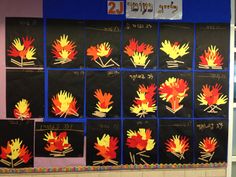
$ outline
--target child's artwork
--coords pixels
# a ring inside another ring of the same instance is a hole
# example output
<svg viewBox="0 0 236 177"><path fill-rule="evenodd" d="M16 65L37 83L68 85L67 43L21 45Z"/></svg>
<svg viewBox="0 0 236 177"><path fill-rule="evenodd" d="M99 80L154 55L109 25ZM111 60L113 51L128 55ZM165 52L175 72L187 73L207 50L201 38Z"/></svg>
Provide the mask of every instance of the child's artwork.
<svg viewBox="0 0 236 177"><path fill-rule="evenodd" d="M87 117L102 118L116 118L120 117L120 72L114 71L100 71L94 72L90 71L92 72L87 72L86 85L86 99L91 101L87 102L86 107Z"/></svg>
<svg viewBox="0 0 236 177"><path fill-rule="evenodd" d="M6 94L7 114L7 118L13 118L21 120L26 120L32 118L42 118L44 115L44 75L43 71L39 70L12 70L8 69L6 73Z"/></svg>
<svg viewBox="0 0 236 177"><path fill-rule="evenodd" d="M192 121L190 120L160 120L160 150L160 163L191 163L193 159L193 152L194 148L192 142L192 132L193 134L192 127Z"/></svg>
<svg viewBox="0 0 236 177"><path fill-rule="evenodd" d="M192 68L193 48L193 38L194 28L193 24L192 24L165 23L160 25L160 48L159 63L159 67L163 69L186 69L190 70Z"/></svg>
<svg viewBox="0 0 236 177"><path fill-rule="evenodd" d="M84 87L83 88L84 82L84 72L76 71L71 71L67 70L69 71L49 71L48 76L48 104L48 113L49 117L68 118L73 118L71 117L78 118L83 117L83 101L84 101L83 97Z"/></svg>
<svg viewBox="0 0 236 177"><path fill-rule="evenodd" d="M35 133L35 137L37 140L35 145L36 147L35 156L38 157L49 157L56 158L77 157L81 157L83 156L84 140L84 136L83 123L53 123L37 122L36 125Z"/></svg>
<svg viewBox="0 0 236 177"><path fill-rule="evenodd" d="M228 128L227 124L227 120L197 120L195 124L196 146L197 146L195 152L196 162L199 163L222 162L227 160L227 129Z"/></svg>
<svg viewBox="0 0 236 177"><path fill-rule="evenodd" d="M123 67L128 68L144 68L142 69L149 68L156 68L157 62L157 41L157 25L158 24L149 22L133 21L126 21L124 24L123 45L123 57L122 59Z"/></svg>
<svg viewBox="0 0 236 177"><path fill-rule="evenodd" d="M87 133L88 131L87 137L86 160L86 164L89 165L101 165L99 166L108 165L117 165L121 164L120 157L121 140L120 137L120 121L118 120L88 120L87 123Z"/></svg>
<svg viewBox="0 0 236 177"><path fill-rule="evenodd" d="M158 113L160 117L191 117L192 115L192 77L190 73L186 73L176 72L177 73L169 72L167 73L165 72L159 74L159 79L158 77L159 83L158 90L159 94L158 103Z"/></svg>
<svg viewBox="0 0 236 177"><path fill-rule="evenodd" d="M86 24L86 57L86 66L90 68L119 68L120 66L120 47L121 27L121 23L118 21L87 21Z"/></svg>
<svg viewBox="0 0 236 177"><path fill-rule="evenodd" d="M38 18L13 18L9 17L7 18L6 19L6 66L9 67L20 67L18 68L27 67L43 67L43 20Z"/></svg>
<svg viewBox="0 0 236 177"><path fill-rule="evenodd" d="M227 144L229 93L229 24L206 24L149 21L139 20L80 20L24 18L6 18L6 82L2 87L6 92L6 119L0 122L0 165L2 171L7 170L14 173L14 168L23 168L21 172L62 170L67 171L119 169L124 168L140 168L219 167L225 166L227 161ZM5 110L1 115L5 118Z"/></svg>
<svg viewBox="0 0 236 177"><path fill-rule="evenodd" d="M158 145L157 138L157 124L156 120L124 120L124 128L123 132L124 136L123 148L124 160L124 164L153 164L157 163L157 143Z"/></svg>
<svg viewBox="0 0 236 177"><path fill-rule="evenodd" d="M2 136L1 135L0 144L1 149L0 152L0 167L9 168L18 168L33 167L34 165L34 145L33 140L34 136L33 131L34 133L34 122L32 121L2 120L0 122L0 132Z"/></svg>
<svg viewBox="0 0 236 177"><path fill-rule="evenodd" d="M84 36L85 34L83 28L84 22L80 21L70 20L62 20L48 19L47 22L47 63L48 67L53 68L57 67L58 68L79 68L84 67L84 41L85 43Z"/></svg>
<svg viewBox="0 0 236 177"><path fill-rule="evenodd" d="M53 54L53 58L55 58L55 62L53 64L57 65L58 64L65 64L72 61L73 60L75 60L75 58L78 52L75 48L76 48L76 44L72 41L68 39L68 35L63 34L63 35L60 36L60 39L56 39L53 43L51 53Z"/></svg>
<svg viewBox="0 0 236 177"><path fill-rule="evenodd" d="M156 97L157 89L156 80L157 76L156 73L152 72L124 72L123 75L123 101L124 113L124 117L132 117L141 118L152 117L156 117L157 107L157 101Z"/></svg>
<svg viewBox="0 0 236 177"><path fill-rule="evenodd" d="M133 38L129 40L129 44L125 46L124 53L128 55L130 58L130 60L136 69L138 67L143 67L145 69L148 65L150 63L150 59L148 58L150 54L154 53L152 45L148 44L142 42L142 43L137 40L134 38Z"/></svg>
<svg viewBox="0 0 236 177"><path fill-rule="evenodd" d="M209 69L214 70L219 70L228 69L229 53L229 33L230 33L228 24L197 24L196 27L196 52L195 67L198 69L205 70Z"/></svg>
<svg viewBox="0 0 236 177"><path fill-rule="evenodd" d="M225 117L225 119L228 115L228 88L227 73L213 73L211 72L206 74L204 73L196 73L195 75L195 79L198 84L196 85L195 90L195 117Z"/></svg>

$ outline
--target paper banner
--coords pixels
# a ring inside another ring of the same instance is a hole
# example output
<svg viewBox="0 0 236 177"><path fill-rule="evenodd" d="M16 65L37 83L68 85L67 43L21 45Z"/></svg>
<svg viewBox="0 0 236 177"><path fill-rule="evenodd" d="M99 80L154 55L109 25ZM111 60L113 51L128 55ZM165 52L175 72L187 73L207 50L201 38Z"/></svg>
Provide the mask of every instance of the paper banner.
<svg viewBox="0 0 236 177"><path fill-rule="evenodd" d="M130 18L145 19L153 19L154 17L154 0L127 0L126 3L126 18Z"/></svg>
<svg viewBox="0 0 236 177"><path fill-rule="evenodd" d="M155 10L154 15L155 19L169 19L171 20L182 19L182 0L155 0Z"/></svg>

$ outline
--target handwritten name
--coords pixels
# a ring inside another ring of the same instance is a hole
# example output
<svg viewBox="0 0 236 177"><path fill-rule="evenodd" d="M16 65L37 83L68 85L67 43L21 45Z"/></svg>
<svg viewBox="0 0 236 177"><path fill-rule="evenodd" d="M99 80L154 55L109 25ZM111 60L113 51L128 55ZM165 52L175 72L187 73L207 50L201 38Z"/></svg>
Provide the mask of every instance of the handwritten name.
<svg viewBox="0 0 236 177"><path fill-rule="evenodd" d="M209 74L205 75L202 75L199 77L204 78L215 78L219 80L220 79L226 79L226 75L222 74Z"/></svg>
<svg viewBox="0 0 236 177"><path fill-rule="evenodd" d="M138 2L140 3L134 2L127 2L127 6L130 6L128 7L132 10L130 11L137 12L141 12L142 16L143 15L147 12L151 13L152 11L153 13L153 4L145 2Z"/></svg>
<svg viewBox="0 0 236 177"><path fill-rule="evenodd" d="M104 31L113 32L120 32L120 28L117 26L113 26L115 27L109 27L103 28Z"/></svg>
<svg viewBox="0 0 236 177"><path fill-rule="evenodd" d="M206 29L211 30L225 30L227 28L220 26L206 26Z"/></svg>
<svg viewBox="0 0 236 177"><path fill-rule="evenodd" d="M73 124L62 124L64 125L56 124L47 124L49 125L46 124L44 125L40 125L39 129L42 129L55 130L73 129Z"/></svg>
<svg viewBox="0 0 236 177"><path fill-rule="evenodd" d="M211 130L218 129L219 130L223 129L224 125L223 126L223 122L218 122L220 123L200 123L195 126L201 131L208 129Z"/></svg>
<svg viewBox="0 0 236 177"><path fill-rule="evenodd" d="M126 26L125 27L127 30L132 29L151 29L152 27L152 25L150 24L134 24L126 23Z"/></svg>
<svg viewBox="0 0 236 177"><path fill-rule="evenodd" d="M119 73L119 71L109 71L107 72L107 76L113 77L111 76L117 76Z"/></svg>
<svg viewBox="0 0 236 177"><path fill-rule="evenodd" d="M172 10L171 13L176 13L174 12L178 11L178 6L173 4L175 3L173 2L172 0L170 4L162 4L164 5L160 4L159 6L158 13L164 13L166 9L167 10Z"/></svg>
<svg viewBox="0 0 236 177"><path fill-rule="evenodd" d="M152 79L154 78L153 74L150 73L146 75L144 74L137 74L129 75L130 78L134 81L137 79L144 79L142 80L147 79L153 80Z"/></svg>

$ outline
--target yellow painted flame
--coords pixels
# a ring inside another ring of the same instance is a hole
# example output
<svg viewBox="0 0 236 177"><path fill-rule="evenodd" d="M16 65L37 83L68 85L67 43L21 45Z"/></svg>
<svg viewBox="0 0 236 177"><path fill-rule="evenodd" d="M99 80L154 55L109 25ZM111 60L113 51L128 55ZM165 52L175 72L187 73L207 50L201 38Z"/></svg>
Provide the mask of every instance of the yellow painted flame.
<svg viewBox="0 0 236 177"><path fill-rule="evenodd" d="M106 147L109 147L110 143L110 135L108 134L104 134L100 140L97 136L97 141L98 145Z"/></svg>
<svg viewBox="0 0 236 177"><path fill-rule="evenodd" d="M160 49L161 50L166 53L169 57L175 60L176 59L179 57L181 57L189 53L189 45L188 43L184 43L181 47L181 45L171 44L172 43L168 40L166 40L160 44L162 45Z"/></svg>
<svg viewBox="0 0 236 177"><path fill-rule="evenodd" d="M20 113L21 114L25 113L29 106L30 105L26 99L23 99L18 102L17 103L15 106L18 110Z"/></svg>

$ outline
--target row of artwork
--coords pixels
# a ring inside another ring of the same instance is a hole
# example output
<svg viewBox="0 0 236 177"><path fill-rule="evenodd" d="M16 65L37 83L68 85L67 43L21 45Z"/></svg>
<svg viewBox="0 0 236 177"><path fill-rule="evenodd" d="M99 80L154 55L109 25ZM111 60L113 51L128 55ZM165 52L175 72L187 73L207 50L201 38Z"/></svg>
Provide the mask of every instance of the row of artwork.
<svg viewBox="0 0 236 177"><path fill-rule="evenodd" d="M74 71L56 70L48 71L47 76L45 76L43 71L39 70L8 70L6 74L7 82L6 86L7 94L7 117L12 118L14 117L22 120L40 117L44 117L44 105L47 111L48 117L57 118L118 118L122 117L127 118L138 117L136 118L175 117L195 118L208 117L218 117L227 118L228 112L228 84L227 80L228 76L226 72L210 72L206 73L200 72L165 72L129 72L107 71L89 71L85 72L81 71ZM47 77L47 88L45 93L44 80L44 76Z"/></svg>
<svg viewBox="0 0 236 177"><path fill-rule="evenodd" d="M189 70L193 69L202 70L206 70L210 69L217 70L227 70L229 58L229 24L204 24L178 23L163 23L136 21L84 21L48 19L46 22L46 34L43 33L43 20L35 18L6 18L6 67L29 67L70 68L133 68L139 68L144 69L148 68L157 69L184 69ZM46 57L43 56L44 48L46 53ZM219 35L224 36L224 38L218 38ZM43 43L46 42L45 48Z"/></svg>
<svg viewBox="0 0 236 177"><path fill-rule="evenodd" d="M84 141L84 123L50 123L29 121L5 120L1 120L0 129L2 136L0 140L0 167L14 168L31 167L46 167L61 163L71 161L70 166L84 165L86 156L86 165L109 165L132 164L145 164L198 163L225 162L227 154L227 120L198 120L193 123L192 120L161 120L160 122L154 120L124 120L122 125L120 120L91 120L87 121L86 147Z"/></svg>

